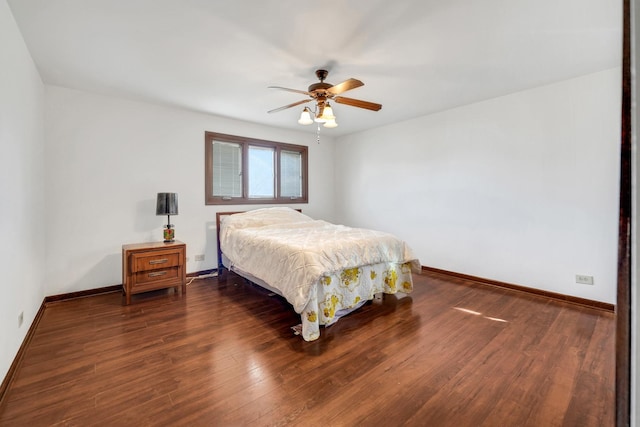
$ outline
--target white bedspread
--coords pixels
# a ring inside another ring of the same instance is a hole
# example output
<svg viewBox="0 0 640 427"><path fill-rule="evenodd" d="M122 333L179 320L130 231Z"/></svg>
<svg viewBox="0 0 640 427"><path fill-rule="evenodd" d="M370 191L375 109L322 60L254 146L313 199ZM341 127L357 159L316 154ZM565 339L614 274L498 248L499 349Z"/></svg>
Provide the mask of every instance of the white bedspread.
<svg viewBox="0 0 640 427"><path fill-rule="evenodd" d="M220 233L220 244L222 252L230 259L234 266L257 277L279 290L282 294L293 306L296 312L301 313L310 298L311 287L323 276L349 268L386 262L410 263L413 271L419 273L420 265L410 249L403 241L388 233L366 229L352 228L312 219L298 212L286 212L281 208L273 208L267 217L273 212L284 213L286 218L274 224L267 219L263 221L237 214L223 218Z"/></svg>

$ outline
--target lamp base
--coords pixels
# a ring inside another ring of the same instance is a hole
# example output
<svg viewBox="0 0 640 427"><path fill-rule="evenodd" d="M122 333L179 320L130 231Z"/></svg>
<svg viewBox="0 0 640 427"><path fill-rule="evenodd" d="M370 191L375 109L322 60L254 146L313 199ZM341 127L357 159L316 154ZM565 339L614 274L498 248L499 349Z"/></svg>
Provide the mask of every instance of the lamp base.
<svg viewBox="0 0 640 427"><path fill-rule="evenodd" d="M168 224L164 229L164 233L163 234L165 243L170 243L175 241L175 230L176 229L172 228L172 224Z"/></svg>

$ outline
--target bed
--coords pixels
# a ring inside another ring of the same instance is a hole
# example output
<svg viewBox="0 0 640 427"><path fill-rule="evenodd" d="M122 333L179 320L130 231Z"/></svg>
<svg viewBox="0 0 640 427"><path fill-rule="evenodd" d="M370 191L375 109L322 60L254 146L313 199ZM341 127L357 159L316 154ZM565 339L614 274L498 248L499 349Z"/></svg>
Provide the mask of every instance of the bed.
<svg viewBox="0 0 640 427"><path fill-rule="evenodd" d="M216 219L217 229L219 274L224 275L225 268L284 297L301 317L301 326L298 331L306 341L317 340L320 335L320 326L328 326L336 322L342 316L358 308L378 294L410 293L413 289L412 273L419 273L421 269L419 262L405 242L388 233L333 224L320 220L314 220L301 212L287 207L257 209L245 212L219 212Z"/></svg>

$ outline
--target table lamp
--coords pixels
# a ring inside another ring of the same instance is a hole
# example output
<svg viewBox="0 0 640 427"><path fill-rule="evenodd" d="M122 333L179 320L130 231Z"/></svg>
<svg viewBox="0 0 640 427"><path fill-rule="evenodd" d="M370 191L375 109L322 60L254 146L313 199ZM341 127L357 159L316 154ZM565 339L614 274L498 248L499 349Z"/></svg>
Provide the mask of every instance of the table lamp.
<svg viewBox="0 0 640 427"><path fill-rule="evenodd" d="M164 242L174 242L175 230L170 222L170 215L178 215L178 197L177 193L157 193L156 215L167 215L168 218L166 227L164 229Z"/></svg>

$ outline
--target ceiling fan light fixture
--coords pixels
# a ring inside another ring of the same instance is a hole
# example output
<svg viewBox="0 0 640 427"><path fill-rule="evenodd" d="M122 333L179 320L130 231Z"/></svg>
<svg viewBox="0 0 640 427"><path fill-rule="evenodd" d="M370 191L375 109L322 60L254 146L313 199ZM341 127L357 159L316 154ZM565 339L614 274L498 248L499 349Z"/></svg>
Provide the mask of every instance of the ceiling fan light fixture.
<svg viewBox="0 0 640 427"><path fill-rule="evenodd" d="M305 107L302 112L298 121L299 124L304 125L309 125L313 123L314 122L312 118L311 117L311 112L309 108Z"/></svg>
<svg viewBox="0 0 640 427"><path fill-rule="evenodd" d="M307 90L300 90L277 86L269 86L270 88L279 89L300 94L307 95L308 98L274 109L268 111L268 113L274 113L312 101L314 101L313 110L306 106L299 117L298 123L302 125L308 125L315 122L318 123L318 139L320 129L319 124L323 124L327 128L334 128L338 126L333 110L328 101L332 100L337 103L365 109L373 111L379 111L383 105L380 104L341 96L341 94L364 85L362 81L352 78L346 80L336 85L324 82L329 72L325 70L317 70L316 75L320 82L311 84Z"/></svg>

